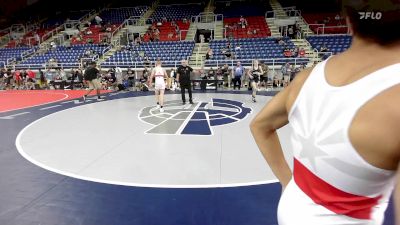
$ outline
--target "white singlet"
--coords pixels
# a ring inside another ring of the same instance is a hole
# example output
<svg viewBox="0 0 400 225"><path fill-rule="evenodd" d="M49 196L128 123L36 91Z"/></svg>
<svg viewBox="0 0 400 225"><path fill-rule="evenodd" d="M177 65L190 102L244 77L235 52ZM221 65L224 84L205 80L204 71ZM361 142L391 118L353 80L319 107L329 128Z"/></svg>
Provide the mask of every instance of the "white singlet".
<svg viewBox="0 0 400 225"><path fill-rule="evenodd" d="M155 89L157 90L161 90L165 89L166 85L165 84L164 75L165 71L161 66L157 66L152 70L154 71L155 83Z"/></svg>
<svg viewBox="0 0 400 225"><path fill-rule="evenodd" d="M282 194L278 208L278 220L280 225L378 225L383 223L384 212L387 207L389 199L395 183L395 171L384 170L373 166L364 160L353 147L348 136L350 125L357 111L367 102L383 91L400 83L400 64L395 64L381 69L368 75L357 81L341 87L334 87L327 83L324 72L326 60L315 67L305 82L289 114L289 122L293 130L291 141L293 145L294 155L293 177Z"/></svg>

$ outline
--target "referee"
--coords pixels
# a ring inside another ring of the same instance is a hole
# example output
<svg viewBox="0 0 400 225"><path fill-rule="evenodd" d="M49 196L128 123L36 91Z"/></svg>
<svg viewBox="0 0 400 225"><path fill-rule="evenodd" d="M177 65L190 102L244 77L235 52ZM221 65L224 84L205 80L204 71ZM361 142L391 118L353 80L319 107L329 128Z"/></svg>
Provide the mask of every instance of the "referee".
<svg viewBox="0 0 400 225"><path fill-rule="evenodd" d="M192 94L191 81L190 75L193 70L191 67L186 64L188 64L187 60L183 60L181 61L182 65L178 67L177 72L177 81L179 82L181 90L182 100L183 104L186 104L185 93L185 89L187 89L189 94L189 100L190 104L193 104L192 98Z"/></svg>

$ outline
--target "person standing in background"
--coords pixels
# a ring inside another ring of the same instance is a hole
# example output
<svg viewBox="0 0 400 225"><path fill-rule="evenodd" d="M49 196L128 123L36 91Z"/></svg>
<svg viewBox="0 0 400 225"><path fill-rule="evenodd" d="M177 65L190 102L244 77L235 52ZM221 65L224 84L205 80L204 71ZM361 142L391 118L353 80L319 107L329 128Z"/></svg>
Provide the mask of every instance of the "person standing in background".
<svg viewBox="0 0 400 225"><path fill-rule="evenodd" d="M181 91L182 103L185 104L186 104L185 92L185 89L187 89L189 94L189 100L190 104L193 104L192 93L191 77L190 76L193 71L193 70L188 64L187 60L182 60L181 62L181 66L178 67L177 72L177 81L179 82Z"/></svg>

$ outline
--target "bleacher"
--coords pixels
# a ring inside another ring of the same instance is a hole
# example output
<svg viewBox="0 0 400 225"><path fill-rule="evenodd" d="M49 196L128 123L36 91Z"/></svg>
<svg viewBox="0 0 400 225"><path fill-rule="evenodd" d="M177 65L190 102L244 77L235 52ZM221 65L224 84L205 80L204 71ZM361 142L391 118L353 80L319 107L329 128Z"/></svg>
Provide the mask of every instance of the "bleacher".
<svg viewBox="0 0 400 225"><path fill-rule="evenodd" d="M74 11L58 14L52 16L42 23L42 28L49 29L55 28L55 27L60 25L64 23L67 19L74 20L78 20L88 13L89 13L89 10L82 10L80 11Z"/></svg>
<svg viewBox="0 0 400 225"><path fill-rule="evenodd" d="M319 35L317 36L309 36L306 38L308 42L309 41L313 48L315 48L319 51L321 47L325 44L325 45L328 49L328 51L334 53L332 54L336 54L344 51L349 48L351 43L352 37L349 35Z"/></svg>
<svg viewBox="0 0 400 225"><path fill-rule="evenodd" d="M20 60L21 58L21 54L26 51L30 49L29 47L20 47L16 48L0 48L0 62L4 62L6 63L8 59L15 58L16 60Z"/></svg>
<svg viewBox="0 0 400 225"><path fill-rule="evenodd" d="M112 33L118 27L115 25L108 25L100 27L100 26L95 25L91 25L91 26L85 29L84 31L80 32L81 40L78 40L77 37L73 37L71 40L72 45L73 44L85 44L89 43L94 44L98 44L102 42L103 38L104 38ZM112 30L108 32L104 29L108 27ZM92 33L88 33L89 30Z"/></svg>
<svg viewBox="0 0 400 225"><path fill-rule="evenodd" d="M172 25L171 22L163 22L162 25L158 26L157 27L157 23L152 24L159 29L160 33L159 37L159 41L174 41L185 40L187 32L189 28L190 24L189 22L184 23L183 21L179 20L174 22L179 26L179 29L182 36L180 38L180 34L176 32L175 26ZM150 40L150 36L146 35L144 38L144 41L148 41Z"/></svg>
<svg viewBox="0 0 400 225"><path fill-rule="evenodd" d="M246 2L234 1L217 1L215 2L216 8L214 12L216 14L223 14L224 18L233 18L242 16L246 17L255 16L264 16L266 11L272 10L270 6L267 1L261 1Z"/></svg>
<svg viewBox="0 0 400 225"><path fill-rule="evenodd" d="M186 19L190 22L191 17L199 15L202 11L203 9L201 5L199 4L188 4L184 5L161 5L157 7L157 8L151 16L152 21L161 21L165 18L168 21L174 21Z"/></svg>
<svg viewBox="0 0 400 225"><path fill-rule="evenodd" d="M337 13L303 13L302 15L307 22L310 26L314 33L319 34L346 34L348 30L347 26L346 28L346 23L344 18L342 16L340 20L335 20L335 16L339 14ZM312 25L314 24L320 24L318 25ZM323 28L323 26L325 27L327 28Z"/></svg>
<svg viewBox="0 0 400 225"><path fill-rule="evenodd" d="M83 57L86 50L90 49L99 54L107 47L98 45L85 44L83 45L75 45L68 49L64 47L59 47L55 50L49 50L46 54L36 55L21 62L16 68L28 68L37 69L43 67L43 65L49 62L52 58L56 60L59 67L68 68L77 68L79 65L79 60Z"/></svg>
<svg viewBox="0 0 400 225"><path fill-rule="evenodd" d="M214 66L224 64L226 63L231 64L232 60L231 59L227 59L223 52L229 42L231 46L231 52L233 53L235 61L237 60L241 61L245 65L251 64L251 59L259 59L265 61L272 62L272 59L277 58L284 58L283 53L285 46L277 44L276 38L255 38L251 39L234 39L228 42L228 40L213 40L210 44L210 48L213 49L214 54L212 59L206 61L205 66ZM307 58L288 58L286 59L278 60L274 63L278 64L282 64L289 61L292 62L296 61L297 64L305 63L309 61ZM285 39L286 47L291 48L295 48L295 46L289 39Z"/></svg>
<svg viewBox="0 0 400 225"><path fill-rule="evenodd" d="M99 15L102 19L105 24L109 23L112 24L120 24L124 22L124 20L125 20L131 17L139 17L143 15L149 8L148 6L136 6L138 7L122 8L108 8L106 9Z"/></svg>
<svg viewBox="0 0 400 225"><path fill-rule="evenodd" d="M180 61L187 58L192 55L193 50L195 43L192 41L182 41L178 42L174 41L167 41L165 42L151 42L145 43L139 46L130 46L130 49L125 49L117 52L103 63L102 62L102 66L106 68L118 66L123 68L130 67L136 65L140 67L144 67L144 57L148 56L149 60L153 62L159 58L163 61L163 65L167 67L171 67L175 66L175 61Z"/></svg>
<svg viewBox="0 0 400 225"><path fill-rule="evenodd" d="M243 28L239 25L240 18L225 18L224 21L224 25L227 29L227 35L228 37L239 38L255 38L266 37L271 35L271 33L265 20L265 17L261 16L256 16L252 17L244 17L247 21L248 25L247 27Z"/></svg>

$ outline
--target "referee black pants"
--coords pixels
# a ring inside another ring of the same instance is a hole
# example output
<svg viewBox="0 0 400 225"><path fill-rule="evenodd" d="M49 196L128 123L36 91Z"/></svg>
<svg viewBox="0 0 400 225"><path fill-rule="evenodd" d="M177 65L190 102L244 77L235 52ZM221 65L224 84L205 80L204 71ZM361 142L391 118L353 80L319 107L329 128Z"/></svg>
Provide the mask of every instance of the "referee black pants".
<svg viewBox="0 0 400 225"><path fill-rule="evenodd" d="M187 102L186 101L185 96L185 89L187 89L189 94L189 101L192 102L192 92L191 83L185 84L180 83L181 93L183 103Z"/></svg>
<svg viewBox="0 0 400 225"><path fill-rule="evenodd" d="M234 91L237 86L240 91L241 86L241 77L237 77L235 76L232 81L233 81L233 90L234 88Z"/></svg>

